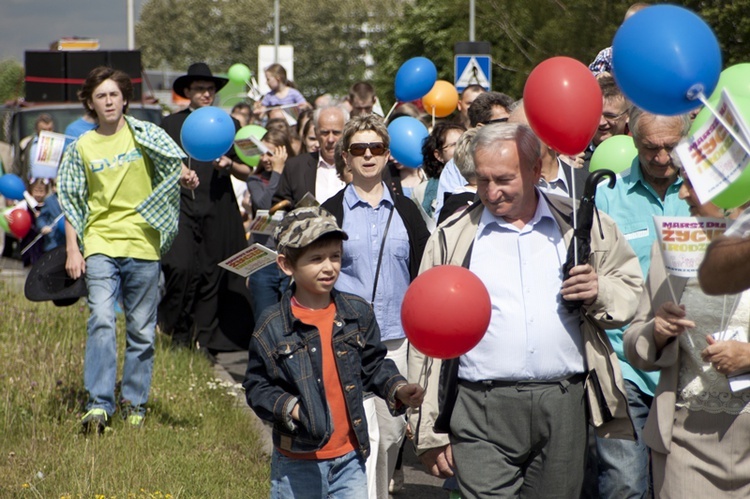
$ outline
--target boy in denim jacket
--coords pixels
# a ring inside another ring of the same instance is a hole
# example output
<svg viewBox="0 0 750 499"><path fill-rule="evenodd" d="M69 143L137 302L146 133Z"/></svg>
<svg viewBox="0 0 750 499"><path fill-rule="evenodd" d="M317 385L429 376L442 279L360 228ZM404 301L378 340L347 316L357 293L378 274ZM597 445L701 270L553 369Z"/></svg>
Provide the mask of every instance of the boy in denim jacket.
<svg viewBox="0 0 750 499"><path fill-rule="evenodd" d="M278 304L263 311L249 345L249 360L244 385L248 403L260 418L273 422L273 452L271 470L271 497L342 497L367 499L365 460L370 451L367 426L363 406L363 393L371 392L385 399L394 415L404 413L405 406L418 407L423 399L423 390L418 384L408 384L390 359L385 359L386 350L380 341L380 333L370 304L359 297L333 289L340 271L343 240L348 238L330 214L320 207L306 207L291 211L277 227L274 234L278 252L277 263L284 273L293 278L294 283Z"/></svg>

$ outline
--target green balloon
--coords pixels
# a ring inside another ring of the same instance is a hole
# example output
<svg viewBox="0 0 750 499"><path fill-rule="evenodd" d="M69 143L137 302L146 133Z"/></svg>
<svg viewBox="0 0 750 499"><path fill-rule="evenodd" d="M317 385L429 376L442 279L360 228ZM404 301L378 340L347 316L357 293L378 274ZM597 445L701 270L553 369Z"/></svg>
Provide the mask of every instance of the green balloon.
<svg viewBox="0 0 750 499"><path fill-rule="evenodd" d="M267 130L259 125L248 125L238 130L235 136L235 140L246 139L252 136L259 140L266 134ZM249 156L243 153L241 149L235 144L234 147L235 151L240 159L246 164L250 166L255 167L259 164L260 156L256 155Z"/></svg>
<svg viewBox="0 0 750 499"><path fill-rule="evenodd" d="M715 89L709 99L710 102L714 104L718 101L723 89L727 89L732 98L750 98L750 63L742 63L730 67L721 72L719 80Z"/></svg>
<svg viewBox="0 0 750 499"><path fill-rule="evenodd" d="M611 170L615 173L619 173L631 167L633 161L638 155L633 138L627 135L615 135L605 140L597 146L592 155L589 167L589 171L593 172L598 170L605 169Z"/></svg>
<svg viewBox="0 0 750 499"><path fill-rule="evenodd" d="M231 66L228 71L228 78L232 81L236 83L240 83L244 84L250 80L252 74L250 69L244 64L238 63Z"/></svg>
<svg viewBox="0 0 750 499"><path fill-rule="evenodd" d="M724 209L730 209L738 207L744 204L750 200L750 168L746 168L738 178L733 182L723 191L715 197L711 199L712 203Z"/></svg>
<svg viewBox="0 0 750 499"><path fill-rule="evenodd" d="M10 233L10 230L8 221L6 218L6 214L11 210L7 210L4 212L0 213L0 229L6 233Z"/></svg>

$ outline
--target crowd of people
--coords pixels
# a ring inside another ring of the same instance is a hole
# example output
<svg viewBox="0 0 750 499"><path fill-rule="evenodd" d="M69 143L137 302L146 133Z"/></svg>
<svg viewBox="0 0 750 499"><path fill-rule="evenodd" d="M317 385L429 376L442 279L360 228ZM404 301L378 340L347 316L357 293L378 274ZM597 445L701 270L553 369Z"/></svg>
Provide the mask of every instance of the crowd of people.
<svg viewBox="0 0 750 499"><path fill-rule="evenodd" d="M68 275L86 280L90 313L84 372L89 399L82 422L88 432L104 432L117 411L135 428L145 422L157 328L177 347L193 349L213 362L220 351L249 350L246 398L259 417L272 423L271 497L386 497L397 489L402 446L412 445L428 473L442 478L454 497L557 497L562 498L747 497L750 471L744 462L750 414L747 393L731 391L727 376L750 369L748 318L747 283L722 264L725 259L747 266L746 216L709 251L708 292L735 294L728 318L726 300L705 294L695 278L669 278L656 242L652 216L737 217L742 209L726 210L699 201L673 149L689 133L690 115L658 116L632 105L608 72L595 65L604 107L598 128L587 150L577 157L564 156L539 140L528 125L523 101L473 84L462 91L455 116L435 121L415 103L403 103L385 118L372 84L357 81L340 101L327 94L309 102L277 63L265 69L270 92L260 102L236 104L230 111L236 130L252 124L264 127L256 166L249 166L233 149L212 161L199 161L183 152L180 129L191 112L211 104L228 80L214 75L205 63L195 63L172 86L189 107L166 117L160 127L127 116L133 85L120 71L99 67L89 75L80 93L87 130L66 150L56 183L30 179L29 192L40 203L36 218L46 251L52 243L66 246ZM430 359L409 345L399 310L410 283L422 272L446 264L466 267L486 285L492 306L489 328L478 346L457 359ZM631 135L638 153L630 168L618 175L614 188L599 185L589 261L562 273L574 232L574 207L586 184L592 151L613 135ZM429 129L419 168L404 167L390 153L389 123L403 115L421 119ZM277 261L243 278L217 264L255 242L277 252ZM115 398L116 365L115 320L118 301L125 314L127 345L119 399ZM257 215L276 217L273 235L248 230ZM65 214L65 229L54 242L49 229L60 212ZM739 330L737 340L714 334L724 326Z"/></svg>

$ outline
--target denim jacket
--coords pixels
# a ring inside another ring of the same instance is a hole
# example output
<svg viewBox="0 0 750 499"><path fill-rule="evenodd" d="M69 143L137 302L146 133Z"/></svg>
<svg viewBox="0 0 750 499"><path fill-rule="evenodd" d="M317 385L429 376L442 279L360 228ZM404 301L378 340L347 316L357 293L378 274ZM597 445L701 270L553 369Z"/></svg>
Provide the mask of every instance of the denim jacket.
<svg viewBox="0 0 750 499"><path fill-rule="evenodd" d="M264 311L252 336L249 346L249 359L244 384L247 402L260 418L273 423L273 442L276 447L289 452L312 452L320 449L328 442L333 430L323 382L323 372L319 331L313 326L305 324L291 314L291 301L294 287L285 293L279 304ZM336 309L332 334L334 351L340 380L344 391L348 414L358 442L358 449L364 459L370 452L367 426L363 405L363 394L370 391L386 400L392 415L403 414L405 409L395 396L400 385L407 382L390 359L385 359L386 349L380 341L380 331L369 303L357 296L333 290L332 296ZM300 421L291 423L288 418L289 412L298 400Z"/></svg>

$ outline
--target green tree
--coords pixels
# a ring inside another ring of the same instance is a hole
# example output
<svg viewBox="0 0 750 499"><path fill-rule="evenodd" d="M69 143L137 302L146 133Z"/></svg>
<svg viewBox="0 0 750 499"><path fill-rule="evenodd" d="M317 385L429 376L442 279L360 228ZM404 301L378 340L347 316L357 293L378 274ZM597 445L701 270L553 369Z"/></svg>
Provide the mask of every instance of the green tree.
<svg viewBox="0 0 750 499"><path fill-rule="evenodd" d="M24 70L22 65L14 60L9 59L0 61L0 103L10 100L16 99L24 95Z"/></svg>
<svg viewBox="0 0 750 499"><path fill-rule="evenodd" d="M216 73L225 71L234 63L242 62L252 68L256 67L258 45L273 44L273 0L222 0L211 2L200 0L149 0L144 6L136 30L136 40L141 50L144 66L154 68L168 67L180 70L199 60L206 61ZM390 24L401 12L401 2L397 0L377 0L364 5L356 0L342 0L335 2L320 0L282 0L280 4L280 43L294 45L295 63L295 84L310 99L327 92L344 96L352 82L367 78L370 61L368 55L371 46L379 45L390 28Z"/></svg>
<svg viewBox="0 0 750 499"><path fill-rule="evenodd" d="M491 42L493 63L492 74L493 88L517 98L521 97L524 83L529 73L539 62L552 56L563 55L575 58L586 64L590 63L601 49L610 45L613 36L631 2L624 0L582 0L574 1L552 0L530 0L526 2L511 0L489 0L476 3L476 39ZM453 57L455 43L468 40L469 2L465 0L458 2L447 0L417 0L405 8L403 19L395 26L375 53L378 63L377 86L393 98L393 78L399 66L408 58L422 55L431 59L437 65L439 78L454 81Z"/></svg>
<svg viewBox="0 0 750 499"><path fill-rule="evenodd" d="M748 54L750 54L750 0L736 0L729 2L718 0L686 0L682 4L699 14L713 30L719 41L722 51L723 63L725 67L748 61Z"/></svg>

